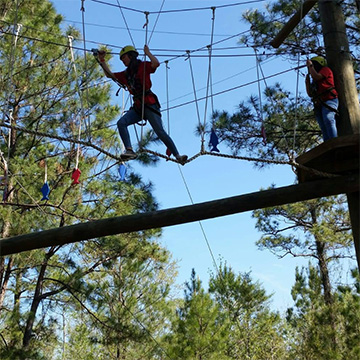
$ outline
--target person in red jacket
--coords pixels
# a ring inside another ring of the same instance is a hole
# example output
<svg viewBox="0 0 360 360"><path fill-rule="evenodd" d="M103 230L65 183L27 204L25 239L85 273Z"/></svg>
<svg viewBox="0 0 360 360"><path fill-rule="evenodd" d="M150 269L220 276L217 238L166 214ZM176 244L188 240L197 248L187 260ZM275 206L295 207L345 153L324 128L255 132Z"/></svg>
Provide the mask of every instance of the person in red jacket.
<svg viewBox="0 0 360 360"><path fill-rule="evenodd" d="M98 51L96 54L106 76L126 87L133 96L133 105L119 120L117 124L120 136L126 149L125 153L121 157L125 159L132 159L137 157L132 148L129 133L127 127L144 119L148 120L154 131L163 143L167 146L168 150L172 153L180 164L184 165L187 160L187 155L180 155L173 141L163 128L160 110L160 105L156 95L151 90L152 82L151 84L150 74L154 73L160 64L158 60L150 51L147 45L144 46L144 52L150 60L143 62L137 58L139 54L133 46L128 45L121 49L120 54L120 59L126 67L126 70L119 72L112 72L106 63L104 51Z"/></svg>
<svg viewBox="0 0 360 360"><path fill-rule="evenodd" d="M338 94L334 85L334 79L332 70L327 65L326 59L320 56L317 56L307 60L306 64L308 68L308 73L306 77L306 88L308 95L312 98L314 105L315 116L322 132L324 142L325 141L337 137L336 118L338 103Z"/></svg>

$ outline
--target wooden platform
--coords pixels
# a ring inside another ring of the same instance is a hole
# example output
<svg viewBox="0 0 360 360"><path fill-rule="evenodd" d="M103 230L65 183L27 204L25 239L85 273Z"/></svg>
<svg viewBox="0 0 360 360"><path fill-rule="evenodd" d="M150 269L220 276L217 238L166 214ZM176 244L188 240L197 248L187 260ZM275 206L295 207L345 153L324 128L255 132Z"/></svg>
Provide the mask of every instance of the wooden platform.
<svg viewBox="0 0 360 360"><path fill-rule="evenodd" d="M358 134L353 135L343 136L331 139L325 142L296 158L296 162L307 167L312 168L327 173L340 175L359 174L359 156L360 142L359 144L360 135ZM324 176L319 175L305 169L298 168L297 172L299 184L301 183L318 179L324 178Z"/></svg>

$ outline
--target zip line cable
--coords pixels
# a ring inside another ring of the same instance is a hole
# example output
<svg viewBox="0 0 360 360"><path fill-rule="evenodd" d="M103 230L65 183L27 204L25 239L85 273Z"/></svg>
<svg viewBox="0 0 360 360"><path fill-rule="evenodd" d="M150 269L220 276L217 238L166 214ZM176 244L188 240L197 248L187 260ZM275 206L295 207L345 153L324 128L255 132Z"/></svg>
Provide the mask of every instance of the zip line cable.
<svg viewBox="0 0 360 360"><path fill-rule="evenodd" d="M224 287L225 289L225 285L223 276L216 261L214 254L209 241L207 235L203 226L202 221L198 221L201 231L202 234L209 252L217 275L219 277L220 281ZM190 190L180 165L178 165L178 168L182 179L190 200L191 204L193 205L195 204L192 197ZM224 309L228 311L229 315L231 315L231 309L234 307L234 303L230 304L229 294L227 292L225 296L227 302ZM235 321L239 330L241 330L241 328L240 323L238 318L237 317Z"/></svg>
<svg viewBox="0 0 360 360"><path fill-rule="evenodd" d="M117 0L118 5L123 19L127 30L132 43L134 47L136 47L129 28L127 23L126 18L124 15L123 10L122 12L122 7L120 5L119 0Z"/></svg>
<svg viewBox="0 0 360 360"><path fill-rule="evenodd" d="M250 31L248 30L244 31L243 31L234 35L232 35L226 38L213 43L213 45L216 44L227 41L235 37L237 37L246 33ZM196 52L207 49L207 45L201 47L200 48L196 49L190 51L191 53ZM168 60L169 61L175 60L175 59L186 56L185 54L181 54L173 57ZM166 55L169 56L171 55Z"/></svg>
<svg viewBox="0 0 360 360"><path fill-rule="evenodd" d="M250 83L247 84L238 86L234 88L225 90L226 91L219 92L215 94L212 93L211 95L211 99L213 102L213 97L222 93L237 89L241 87L249 84ZM207 102L209 96L208 91L209 93L209 88L210 84L209 83L211 76L211 71L209 71L208 78L208 80L207 93L205 98L204 97L199 100L201 100L205 99L206 101ZM212 49L209 49L208 47L209 53L208 57L210 58L211 61L211 59L212 53ZM212 45L214 45L213 40L213 38L214 32L212 28ZM169 107L166 109L167 111L173 108L178 107L180 106L178 104L177 106L169 108ZM211 64L209 61L209 70L212 70L211 69ZM229 39L223 39L219 41L222 42L227 40ZM235 36L239 36L239 34L235 34L237 35L231 36L231 38ZM188 104L189 102L188 103L182 104L180 105L182 106ZM216 8L211 8L213 11L214 13L214 9ZM63 46L65 45L61 44L59 45ZM206 121L206 116L205 119L204 121ZM158 14L161 12L157 12ZM146 29L146 33L147 35L147 31ZM214 15L213 18L215 17ZM220 42L215 42L218 43ZM205 47L201 48L202 49ZM197 50L192 50L195 51ZM197 55L192 55L195 56Z"/></svg>
<svg viewBox="0 0 360 360"><path fill-rule="evenodd" d="M230 79L232 79L249 71L256 69L256 65L237 73L213 83L213 85L216 85L221 83ZM172 102L176 100L178 100L193 94L193 92L192 92L185 94L170 100ZM203 87L196 90L195 91L195 92L199 92L206 89L206 87ZM274 58L273 58L266 61L263 62L265 63L269 63L267 62L273 61Z"/></svg>
<svg viewBox="0 0 360 360"><path fill-rule="evenodd" d="M275 160L242 156L237 156L225 154L214 154L214 153L205 151L204 153L199 153L192 158L187 161L189 162L193 160L201 155L211 155L220 157L244 160L255 162L259 162L271 164L285 165L289 165L293 166L310 171L316 174L326 177L335 177L335 175L326 173L312 169L297 163L292 159L290 161L280 160ZM38 136L48 137L64 141L76 143L80 143L80 144L88 147L92 147L98 151L118 161L122 161L122 159L114 155L91 143L63 137L59 136L51 135L43 133L37 131L29 130L25 128L17 126L12 126L16 130L31 134ZM156 155L170 161L177 162L177 160L168 157L153 151L144 148L144 151L154 155ZM0 126L4 126L10 129L11 125L4 123L0 123Z"/></svg>
<svg viewBox="0 0 360 360"><path fill-rule="evenodd" d="M67 44L57 42L24 35L19 35L19 38L23 38L26 39L63 47L68 48ZM155 54L156 56L160 57L169 56L174 57L167 60L170 61L180 57L186 57L186 50L157 49L154 51L179 51L185 54L173 55ZM230 40L235 37L248 33L251 30L246 30L239 33L232 35L228 36L225 38L215 42L212 44L214 45ZM250 56L254 56L254 54L225 54L221 55L212 55L218 57L235 57ZM213 48L213 50L239 49L248 48L247 46L241 46L237 47ZM279 55L289 53L286 51L278 51L273 53L263 54L268 56ZM207 51L207 45L190 51L193 52ZM117 45L109 44L105 44L107 47L117 48L121 49L123 47ZM14 35L14 34L0 28L0 32L6 35ZM86 40L87 43L93 43L97 45L105 45L102 43L96 41ZM84 49L83 47L79 47L73 46L74 49L83 51ZM208 55L194 55L192 56L204 57L208 57ZM85 49L86 53L87 52L91 52L91 49ZM79 41L82 39L73 38L77 41ZM110 54L118 54L116 53L110 52ZM1 22L10 23L0 20ZM33 29L35 28L28 27L27 28ZM262 48L264 46L257 46Z"/></svg>
<svg viewBox="0 0 360 360"><path fill-rule="evenodd" d="M33 135L37 135L52 138L63 141L72 142L76 143L75 139L58 136L31 130L19 127L16 127L15 129L33 134ZM102 153L116 160L121 160L121 159L108 152L97 146L92 143L83 141L79 141L80 145L89 146ZM215 96L220 95L228 92L236 90L243 87L257 83L258 79L250 82L243 84L238 85L238 86L215 93L212 95ZM205 97L201 97L203 98L193 100L169 107L168 107L162 111L166 111L188 105L195 102L196 103L201 100L205 100ZM266 79L272 78L283 74L298 69L295 67L270 75L266 77L262 72L263 78L259 81L266 81ZM0 124L0 126L8 127L8 125L4 122ZM260 65L261 72L263 70ZM195 92L196 95L196 89Z"/></svg>
<svg viewBox="0 0 360 360"><path fill-rule="evenodd" d="M161 12L165 2L165 0L163 0L161 5L160 10L157 15L154 25L152 30L148 41L148 45L149 45L153 34L159 19Z"/></svg>
<svg viewBox="0 0 360 360"><path fill-rule="evenodd" d="M213 252L208 239L201 221L198 221L200 227L208 249L213 262L213 264L217 272L219 272L219 269ZM191 204L193 205L195 204L188 185L182 170L179 164L178 167L178 168L186 190L190 200Z"/></svg>
<svg viewBox="0 0 360 360"><path fill-rule="evenodd" d="M30 130L23 127L16 126L12 126L4 122L3 121L0 125L7 128L11 128L11 127L16 130L31 134L37 136L41 136L46 138L50 138L58 140L82 145L84 146L93 148L103 154L118 161L121 161L121 158L114 155L100 147L90 142L65 137L53 134L50 134L38 131Z"/></svg>
<svg viewBox="0 0 360 360"><path fill-rule="evenodd" d="M210 35L208 34L200 33L178 32L168 31L154 30L153 33L158 34L178 35L185 36L202 36L207 37ZM92 23L86 22L85 25L87 26L91 26L105 28L121 30L127 30L127 28L126 27L114 26L103 24ZM63 20L63 22L68 23L81 24L81 22L73 20ZM145 31L143 29L129 28L131 32L141 32ZM229 34L214 34L215 37L220 37L229 36Z"/></svg>
<svg viewBox="0 0 360 360"><path fill-rule="evenodd" d="M213 96L216 96L224 94L241 88L247 86L254 84L256 84L258 80L254 80L228 89L226 89L213 94ZM261 81L282 75L289 72L297 69L297 67L293 68L291 68L269 75L265 77L263 74L263 77L259 80ZM173 109L185 106L195 102L195 100L191 100L177 105L172 106L168 109ZM199 97L198 101L207 99L206 98L205 96L200 98Z"/></svg>
<svg viewBox="0 0 360 360"><path fill-rule="evenodd" d="M134 32L145 32L141 27L141 29L131 28L112 26L104 24L100 24L90 23L84 22L84 25L105 28L121 30L125 30L129 29L129 31ZM187 36L187 35L192 36L198 36L209 37L210 34L198 33L193 33L175 32L167 31L153 30L152 33L161 34L165 34ZM23 25L23 28L32 30L36 31L40 33L48 34L54 36L58 35L51 32L41 29L36 28L28 25ZM95 44L100 45L105 45L110 47L115 48L121 49L122 47L117 45L111 44L105 44L101 42L89 40L87 38L86 42ZM171 49L152 49L155 51L177 51L184 52L187 50ZM67 20L63 20L63 22L74 23L83 25L82 21ZM248 48L248 46L239 46L235 47L230 47L219 50L233 49L244 48ZM233 35L225 34L214 34L214 37L228 37ZM12 26L13 24L5 20L0 19L0 22ZM74 38L77 42L82 40L75 37ZM1 31L4 33L7 31ZM218 50L215 47L214 50Z"/></svg>
<svg viewBox="0 0 360 360"><path fill-rule="evenodd" d="M186 50L180 49L154 49L154 51L164 52L177 51L183 53L178 55L172 54L154 54L158 57L172 56L172 58L168 59L168 62L182 57L186 57ZM22 38L47 44L52 45L68 48L67 44L57 42L38 38L25 35L19 35L18 38ZM255 54L250 53L246 54L233 54L211 55L214 57L253 57ZM124 47L111 44L105 44L101 42L86 40L87 43L92 43L98 45L103 45L114 48L122 49ZM227 50L242 49L249 48L240 46L239 47L235 47L213 48L213 50L218 51ZM249 31L243 31L222 40L214 43L215 44L226 41L230 40L230 39L244 34ZM270 56L288 54L289 52L285 51L277 52L265 53L262 55ZM207 51L207 45L190 51L195 52ZM4 30L0 28L0 33L7 35L14 36L14 34L10 32ZM81 47L73 46L73 49L83 51L85 48ZM202 55L193 55L193 57L208 57L208 55L204 54ZM118 52L107 52L113 55L118 55ZM87 52L92 52L92 49L85 49L86 53ZM80 39L74 38L75 41L80 41ZM262 48L264 46L258 46Z"/></svg>
<svg viewBox="0 0 360 360"><path fill-rule="evenodd" d="M177 9L173 10L157 11L149 12L149 14L167 13L188 12L194 11L207 10L211 9L211 7L200 7L198 8L193 8ZM265 1L267 0L249 0L251 1L247 1L230 4L220 5L217 6L217 8L221 8L232 7L251 4L256 3L260 3ZM115 4L100 0L90 0L90 1L114 7L120 7L120 5L115 5ZM141 10L136 9L128 7L121 6L122 9L124 9L135 12L139 13L143 13L143 11Z"/></svg>

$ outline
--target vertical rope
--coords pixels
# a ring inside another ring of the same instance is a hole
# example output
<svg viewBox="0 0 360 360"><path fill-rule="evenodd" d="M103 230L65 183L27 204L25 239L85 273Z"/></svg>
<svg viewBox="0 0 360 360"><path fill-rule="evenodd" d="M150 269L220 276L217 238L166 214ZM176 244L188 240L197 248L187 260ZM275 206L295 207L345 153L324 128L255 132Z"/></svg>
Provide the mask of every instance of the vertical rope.
<svg viewBox="0 0 360 360"><path fill-rule="evenodd" d="M8 133L7 153L7 158L5 162L4 160L5 171L5 175L4 173L5 179L5 183L3 195L3 201L6 201L8 192L9 178L8 165L10 161L11 147L11 145L12 141L11 141L13 134L13 130L12 126L14 125L13 113L13 109L9 109L9 116L10 126Z"/></svg>
<svg viewBox="0 0 360 360"><path fill-rule="evenodd" d="M88 80L88 69L87 58L86 45L85 24L85 9L84 4L85 0L81 0L81 4L82 20L83 43L84 61L84 71L85 81L84 81L86 92L86 98L88 106L89 106L89 101ZM88 111L87 121L88 119L87 124L85 120L85 124L87 136L89 141L91 141L91 131L90 133L91 125L90 118L90 114Z"/></svg>
<svg viewBox="0 0 360 360"><path fill-rule="evenodd" d="M299 88L300 67L300 52L298 52L297 73L296 87L295 106L294 123L293 138L292 157L294 157L296 141L296 133L298 122L298 108ZM304 20L303 14L303 10L304 0L301 1L300 14L300 19L302 19L302 23L304 24L305 18Z"/></svg>
<svg viewBox="0 0 360 360"><path fill-rule="evenodd" d="M45 169L44 170L44 183L47 183L48 174L47 169L47 155L45 156L44 165ZM47 154L47 151L46 152Z"/></svg>
<svg viewBox="0 0 360 360"><path fill-rule="evenodd" d="M0 151L1 158L3 162L4 166L4 175L2 178L2 182L4 187L3 191L3 195L2 197L3 201L6 201L7 196L8 182L8 163L4 156L3 157L3 153ZM10 129L9 132L10 134Z"/></svg>
<svg viewBox="0 0 360 360"><path fill-rule="evenodd" d="M126 89L122 88L122 107L120 117L122 117L125 111L125 90ZM121 152L123 152L125 150L124 145L122 141L120 141Z"/></svg>
<svg viewBox="0 0 360 360"><path fill-rule="evenodd" d="M191 76L193 89L195 101L196 108L198 120L199 126L200 129L201 127L201 122L199 109L197 95L195 84L194 74L193 71L191 59L190 55L190 51L188 49L187 53L188 57L187 60L189 60L189 64Z"/></svg>
<svg viewBox="0 0 360 360"><path fill-rule="evenodd" d="M143 85L142 104L142 110L141 114L142 116L142 120L144 117L145 97L145 84L146 66L146 55L144 52L144 56L143 60L144 64L143 73ZM148 45L147 40L148 42L148 26L149 20L148 15L149 17L149 12L144 12L145 16L145 23L143 26L144 29L145 27L145 45Z"/></svg>
<svg viewBox="0 0 360 360"><path fill-rule="evenodd" d="M80 142L81 136L82 121L84 118L84 110L81 91L80 86L78 79L77 69L76 66L75 61L72 44L73 37L72 36L68 36L70 52L71 54L71 59L73 67L76 80L76 86L78 93L80 101L81 111L79 124L78 131L78 139ZM80 150L80 143L78 143L77 146L76 162L75 169L78 169Z"/></svg>
<svg viewBox="0 0 360 360"><path fill-rule="evenodd" d="M5 175L1 176L0 177L0 183L3 187L4 185L3 196L3 200L4 202L6 197L7 181L7 176L8 168L7 161L4 156L2 151L0 149L0 156L3 163L4 172L3 174Z"/></svg>
<svg viewBox="0 0 360 360"><path fill-rule="evenodd" d="M259 102L260 110L259 108L260 114L260 118L262 128L263 126L263 115L262 98L260 82L260 69L259 71L260 60L257 53L257 49L254 47L255 58L256 60L257 79L258 90Z"/></svg>
<svg viewBox="0 0 360 360"><path fill-rule="evenodd" d="M293 138L293 150L292 148L293 153L295 152L296 138L296 134L298 122L298 106L299 92L299 88L300 68L300 51L298 54L298 63L297 61L298 66L297 71L296 86L295 105L294 123Z"/></svg>
<svg viewBox="0 0 360 360"><path fill-rule="evenodd" d="M13 31L15 34L14 42L11 47L10 51L9 62L9 76L7 84L6 104L9 112L8 116L11 127L9 128L8 135L8 142L7 160L4 159L5 181L3 196L3 201L6 201L8 193L9 177L9 164L11 151L11 147L13 134L13 130L12 126L14 125L13 110L10 105L11 99L11 92L10 87L13 87L13 81L12 79L13 75L14 57L16 49L18 37L21 29L22 25L17 23L18 17L19 1L17 0L16 3L15 22L13 27ZM15 93L15 87L13 90Z"/></svg>
<svg viewBox="0 0 360 360"><path fill-rule="evenodd" d="M142 104L141 113L141 120L144 120L145 104L145 88L146 64L146 55L144 52L143 65L143 86L142 99L141 106ZM148 39L148 26L149 20L148 15L149 17L149 12L144 11L145 17L145 23L142 28L145 28L145 45L147 45ZM142 147L143 133L143 126L141 126L141 140L140 147Z"/></svg>
<svg viewBox="0 0 360 360"><path fill-rule="evenodd" d="M170 134L170 120L169 103L169 77L168 72L169 68L168 64L168 60L165 61L166 75L166 92L167 112L167 117L168 131L169 136Z"/></svg>
<svg viewBox="0 0 360 360"><path fill-rule="evenodd" d="M207 83L206 96L205 101L204 118L203 125L201 131L201 151L205 151L204 146L205 139L204 139L206 127L207 107L208 101L210 84L211 74L211 70L212 50L214 31L215 15L215 7L212 7L212 15L213 13L212 22L211 42L209 46L208 44L209 58L208 74Z"/></svg>
<svg viewBox="0 0 360 360"><path fill-rule="evenodd" d="M289 158L292 158L292 155L289 153L290 149L287 139L283 131L283 129L281 126L280 128L283 138L284 142L285 142ZM262 68L261 63L259 63L259 68L264 82L266 89L268 86L266 80L266 78ZM271 101L274 107L274 101L272 98Z"/></svg>

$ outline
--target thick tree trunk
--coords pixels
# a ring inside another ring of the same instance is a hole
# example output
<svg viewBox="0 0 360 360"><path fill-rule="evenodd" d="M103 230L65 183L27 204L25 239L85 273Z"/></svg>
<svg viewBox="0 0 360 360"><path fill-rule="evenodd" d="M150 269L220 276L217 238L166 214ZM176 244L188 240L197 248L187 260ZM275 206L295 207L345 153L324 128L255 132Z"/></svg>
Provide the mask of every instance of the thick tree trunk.
<svg viewBox="0 0 360 360"><path fill-rule="evenodd" d="M316 251L322 284L324 292L324 300L326 304L330 306L333 302L331 287L329 275L328 267L326 259L326 244L322 240L315 236L316 247ZM310 211L313 225L316 225L318 221L317 218L316 211L313 207Z"/></svg>
<svg viewBox="0 0 360 360"><path fill-rule="evenodd" d="M14 261L12 256L7 258L8 262L5 271L5 258L1 257L0 260L1 262L0 267L0 271L2 272L1 276L0 289L0 312L1 312L3 305L4 299L11 273Z"/></svg>
<svg viewBox="0 0 360 360"><path fill-rule="evenodd" d="M325 254L325 243L324 243L320 241L316 240L317 253L318 263L320 271L321 279L324 292L324 300L327 305L331 306L333 302L332 290L331 287L328 268L326 259Z"/></svg>
<svg viewBox="0 0 360 360"><path fill-rule="evenodd" d="M328 266L326 256L326 243L321 240L315 236L318 263L320 272L321 280L323 288L324 294L324 301L328 308L330 325L332 329L332 347L335 351L337 349L338 343L336 331L336 318L334 314L333 307L333 298L330 280ZM317 224L317 217L315 209L311 209L311 215L313 224Z"/></svg>
<svg viewBox="0 0 360 360"><path fill-rule="evenodd" d="M42 294L43 288L43 283L48 264L49 259L53 256L55 252L55 248L53 246L46 255L43 264L41 265L36 286L34 293L33 299L29 314L27 320L24 333L23 340L23 347L28 347L30 342L33 331L33 327L35 322L36 316L37 311L41 301L43 298Z"/></svg>
<svg viewBox="0 0 360 360"><path fill-rule="evenodd" d="M37 311L41 300L41 296L43 285L43 283L45 272L47 268L47 259L41 266L36 286L31 307L26 324L23 339L23 346L26 347L28 346L30 342Z"/></svg>
<svg viewBox="0 0 360 360"><path fill-rule="evenodd" d="M1 246L0 248L0 311L1 311L3 304L5 296L13 265L14 261L12 256L7 258L6 257L1 257ZM1 236L9 236L11 232L11 223L10 219L11 217L11 213L3 220L3 224L1 232ZM12 201L13 196L12 186L10 182L7 186L9 192L8 201ZM7 266L5 266L6 262L6 258L7 260Z"/></svg>

